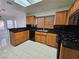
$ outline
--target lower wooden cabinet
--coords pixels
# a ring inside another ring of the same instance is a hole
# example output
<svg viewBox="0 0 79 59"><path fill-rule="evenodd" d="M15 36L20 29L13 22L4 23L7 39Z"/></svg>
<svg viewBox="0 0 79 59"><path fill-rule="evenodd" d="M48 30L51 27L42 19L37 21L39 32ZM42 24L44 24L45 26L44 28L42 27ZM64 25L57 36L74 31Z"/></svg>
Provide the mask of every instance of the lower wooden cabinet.
<svg viewBox="0 0 79 59"><path fill-rule="evenodd" d="M41 42L41 36L37 34L35 36L35 41L40 42Z"/></svg>
<svg viewBox="0 0 79 59"><path fill-rule="evenodd" d="M36 42L44 43L45 44L50 46L57 47L57 43L56 40L57 34L49 33L39 32L35 32L35 38Z"/></svg>
<svg viewBox="0 0 79 59"><path fill-rule="evenodd" d="M46 40L47 45L54 46L52 47L57 47L57 43L56 40L57 34L54 34L48 33L47 38L47 42Z"/></svg>
<svg viewBox="0 0 79 59"><path fill-rule="evenodd" d="M16 46L23 42L28 40L29 38L29 31L25 31L21 32L15 32L17 33L11 32L10 35L10 41L13 46Z"/></svg>
<svg viewBox="0 0 79 59"><path fill-rule="evenodd" d="M61 54L61 59L79 59L79 51L74 50L69 48L62 47L61 51L62 49Z"/></svg>
<svg viewBox="0 0 79 59"><path fill-rule="evenodd" d="M35 32L35 39L37 42L44 43L45 45L46 41L46 37L47 35L46 34L48 33L37 32Z"/></svg>

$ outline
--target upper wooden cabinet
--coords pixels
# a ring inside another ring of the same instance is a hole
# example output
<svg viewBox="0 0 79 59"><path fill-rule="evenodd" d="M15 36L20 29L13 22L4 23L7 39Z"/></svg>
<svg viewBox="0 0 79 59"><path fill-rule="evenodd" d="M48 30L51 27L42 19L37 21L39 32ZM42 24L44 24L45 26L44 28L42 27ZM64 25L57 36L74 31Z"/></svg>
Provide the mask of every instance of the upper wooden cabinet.
<svg viewBox="0 0 79 59"><path fill-rule="evenodd" d="M35 24L36 20L35 21L35 16L27 16L26 19L26 24Z"/></svg>
<svg viewBox="0 0 79 59"><path fill-rule="evenodd" d="M40 28L51 28L49 29L53 28L54 24L54 17L56 16L52 15L51 16L47 16L37 17L37 27Z"/></svg>
<svg viewBox="0 0 79 59"><path fill-rule="evenodd" d="M69 16L79 9L79 0L75 0L73 4L69 10L68 16L69 14Z"/></svg>
<svg viewBox="0 0 79 59"><path fill-rule="evenodd" d="M60 12L56 12L56 18L55 25L66 25L67 17L67 12L69 11L58 11Z"/></svg>
<svg viewBox="0 0 79 59"><path fill-rule="evenodd" d="M44 28L44 17L43 16L41 17L37 17L37 28Z"/></svg>
<svg viewBox="0 0 79 59"><path fill-rule="evenodd" d="M67 20L68 18L67 24L68 26L69 21L69 17L78 10L79 10L79 0L75 0L73 4L68 11L68 15Z"/></svg>
<svg viewBox="0 0 79 59"><path fill-rule="evenodd" d="M50 29L54 27L54 17L56 16L53 15L51 16L47 16L45 17L45 21L44 28L50 28Z"/></svg>

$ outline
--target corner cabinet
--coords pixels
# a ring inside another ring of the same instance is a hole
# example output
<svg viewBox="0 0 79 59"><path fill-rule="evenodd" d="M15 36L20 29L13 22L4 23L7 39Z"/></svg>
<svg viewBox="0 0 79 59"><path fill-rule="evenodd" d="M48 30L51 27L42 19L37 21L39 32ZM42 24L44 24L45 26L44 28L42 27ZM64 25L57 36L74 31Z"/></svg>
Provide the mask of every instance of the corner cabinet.
<svg viewBox="0 0 79 59"><path fill-rule="evenodd" d="M29 31L21 31L23 32L19 32L13 33L15 32L10 32L10 41L13 46L16 46L28 40L29 38Z"/></svg>
<svg viewBox="0 0 79 59"><path fill-rule="evenodd" d="M60 12L56 12L56 18L55 25L66 25L67 19L67 15L68 11L58 11Z"/></svg>

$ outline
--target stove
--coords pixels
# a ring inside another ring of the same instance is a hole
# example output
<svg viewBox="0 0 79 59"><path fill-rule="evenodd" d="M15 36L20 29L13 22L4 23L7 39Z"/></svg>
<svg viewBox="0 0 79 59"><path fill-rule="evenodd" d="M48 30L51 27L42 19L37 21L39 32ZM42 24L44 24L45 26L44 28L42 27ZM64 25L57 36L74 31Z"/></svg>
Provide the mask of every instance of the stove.
<svg viewBox="0 0 79 59"><path fill-rule="evenodd" d="M66 34L62 35L63 39L62 42L64 47L70 48L75 50L79 50L79 34L72 33L74 34Z"/></svg>
<svg viewBox="0 0 79 59"><path fill-rule="evenodd" d="M61 46L61 42L62 43L64 48L65 47L72 49L79 50L79 24L78 26L72 25L67 25L69 26L63 25L64 26L60 25L56 25L58 26L55 26L55 29L58 34L57 42L58 44L57 57L57 59L59 59Z"/></svg>

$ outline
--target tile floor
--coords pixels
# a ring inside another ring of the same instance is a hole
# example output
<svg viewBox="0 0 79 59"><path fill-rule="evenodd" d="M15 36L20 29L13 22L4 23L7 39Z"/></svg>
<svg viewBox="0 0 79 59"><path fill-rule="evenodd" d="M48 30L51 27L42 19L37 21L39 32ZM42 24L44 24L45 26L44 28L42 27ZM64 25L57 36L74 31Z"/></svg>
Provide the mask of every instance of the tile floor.
<svg viewBox="0 0 79 59"><path fill-rule="evenodd" d="M57 51L57 49L55 48L50 47L43 44L42 44L28 40L29 41L23 42L25 43L18 45L20 46L14 47L9 47L5 49L0 48L0 59L56 59Z"/></svg>

